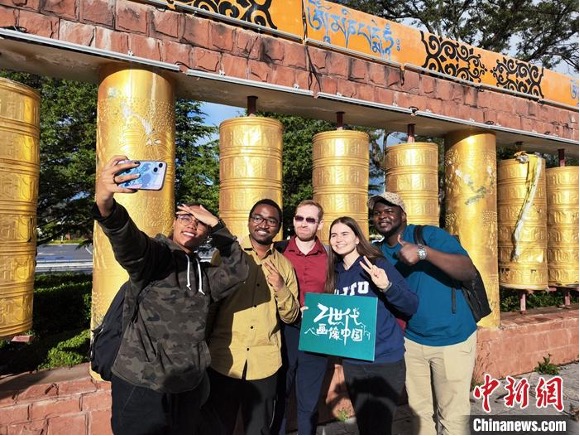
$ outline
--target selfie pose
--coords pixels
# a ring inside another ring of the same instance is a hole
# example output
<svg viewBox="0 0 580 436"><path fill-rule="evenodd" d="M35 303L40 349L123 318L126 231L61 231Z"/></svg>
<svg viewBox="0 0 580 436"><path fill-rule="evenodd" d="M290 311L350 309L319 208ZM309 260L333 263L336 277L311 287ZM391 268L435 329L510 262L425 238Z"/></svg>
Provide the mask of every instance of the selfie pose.
<svg viewBox="0 0 580 436"><path fill-rule="evenodd" d="M138 174L122 173L138 166L137 162L127 162L127 156L114 156L103 167L96 180L94 217L110 241L116 259L129 275L129 285L126 290L123 314L125 329L118 354L112 369L112 429L115 434L196 434L199 422L200 408L210 392L206 369L210 362L209 351L204 338L209 301L219 300L231 294L248 275L248 263L237 241L220 220L201 205L182 205L178 207L171 236L157 235L154 239L138 229L125 208L114 200L115 193L134 194L139 190L119 185L139 178ZM210 236L221 257L221 263L216 266L201 262L194 251Z"/></svg>
<svg viewBox="0 0 580 436"><path fill-rule="evenodd" d="M398 400L403 390L405 379L404 343L403 332L395 316L411 317L416 311L418 306L417 296L411 292L403 277L384 257L381 252L367 241L360 227L352 217L339 217L330 225L329 242L332 249L329 253L326 292L341 295L378 298L374 362L370 362L351 358L343 358L343 368L347 389L354 408L356 419L360 434L392 434L392 423Z"/></svg>

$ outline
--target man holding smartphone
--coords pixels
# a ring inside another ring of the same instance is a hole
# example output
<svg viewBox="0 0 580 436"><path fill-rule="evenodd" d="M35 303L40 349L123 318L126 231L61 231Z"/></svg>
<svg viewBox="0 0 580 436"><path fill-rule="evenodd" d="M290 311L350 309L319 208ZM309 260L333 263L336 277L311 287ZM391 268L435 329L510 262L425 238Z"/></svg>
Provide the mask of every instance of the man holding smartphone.
<svg viewBox="0 0 580 436"><path fill-rule="evenodd" d="M114 156L103 167L96 180L94 217L110 241L116 259L129 274L129 285L126 292L123 315L125 328L119 351L112 369L112 429L115 434L195 434L198 430L201 406L209 394L209 385L206 371L210 357L204 334L210 302L229 296L248 275L248 262L235 238L220 220L201 205L182 205L178 207L171 236L158 235L153 239L137 228L124 207L114 200L115 193L134 194L138 190L119 186L123 183L138 178L138 174L119 174L138 165L134 162L126 162L127 156ZM221 257L220 265L202 264L194 251L210 236Z"/></svg>

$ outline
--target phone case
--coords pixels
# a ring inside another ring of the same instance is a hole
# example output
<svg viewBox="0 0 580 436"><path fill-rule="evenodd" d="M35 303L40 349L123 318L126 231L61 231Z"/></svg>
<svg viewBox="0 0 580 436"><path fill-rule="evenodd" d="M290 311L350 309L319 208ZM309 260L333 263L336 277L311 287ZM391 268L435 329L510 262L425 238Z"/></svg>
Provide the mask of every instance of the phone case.
<svg viewBox="0 0 580 436"><path fill-rule="evenodd" d="M127 188L143 190L159 190L162 188L164 181L167 167L166 163L159 161L138 161L140 165L134 168L120 172L119 175L139 174L141 176L136 179L125 182L119 184L119 186Z"/></svg>

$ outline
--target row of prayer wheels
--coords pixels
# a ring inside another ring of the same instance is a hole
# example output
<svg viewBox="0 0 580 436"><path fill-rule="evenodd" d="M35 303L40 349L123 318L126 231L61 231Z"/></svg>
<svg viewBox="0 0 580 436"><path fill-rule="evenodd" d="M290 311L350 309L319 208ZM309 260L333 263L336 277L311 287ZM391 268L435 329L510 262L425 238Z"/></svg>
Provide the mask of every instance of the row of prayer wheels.
<svg viewBox="0 0 580 436"><path fill-rule="evenodd" d="M452 137L445 154L446 226L451 233L458 234L484 276L497 276L499 263L499 285L519 289L545 289L549 285L578 286L578 167L546 168L544 160L534 155L522 153L513 160L500 161L496 170L495 137L484 133L477 140L474 154L472 138ZM0 259L0 337L7 337L30 329L32 322L32 306L36 245L36 209L39 175L39 98L36 92L23 85L0 78L0 125L3 141L0 151ZM282 205L282 124L277 120L252 116L226 120L220 126L220 214L235 235L247 235L247 217L250 207L260 198L270 198ZM369 137L365 132L339 130L320 133L313 137L313 172L312 181L314 197L325 209L325 225L319 235L327 243L329 225L337 216L350 215L362 224L368 221L367 203L369 178ZM388 147L385 154L386 190L398 192L406 202L409 223L439 225L438 145L412 142ZM131 155L131 137L139 137L137 128L130 127L120 114L123 101L111 99L108 89L120 88L125 78L112 71L99 87L99 120L110 120L98 129L97 153L101 161L115 152L115 138L126 137L127 147L121 151ZM153 76L151 87L133 88L132 101L142 102L142 112L161 120L156 132L163 131L162 121L171 118L171 105L156 105L156 101L173 101L171 85ZM173 212L164 209L173 202L173 181L165 185L172 193L151 193L151 197L131 198L136 208L147 207L162 211L158 231L166 231ZM117 274L112 256L95 258L95 287L106 275ZM175 152L166 146L161 156L170 163ZM139 95L139 89L155 89L164 95ZM173 143L174 135L157 138L163 144ZM95 234L95 247L103 243L102 237ZM103 298L100 310L104 314L108 303ZM146 227L149 222L137 223Z"/></svg>
<svg viewBox="0 0 580 436"><path fill-rule="evenodd" d="M521 153L513 159L500 162L498 169L498 244L500 284L509 288L539 290L547 289L548 285L562 287L578 287L578 239L579 177L578 166L560 167L546 169L544 159L539 156Z"/></svg>

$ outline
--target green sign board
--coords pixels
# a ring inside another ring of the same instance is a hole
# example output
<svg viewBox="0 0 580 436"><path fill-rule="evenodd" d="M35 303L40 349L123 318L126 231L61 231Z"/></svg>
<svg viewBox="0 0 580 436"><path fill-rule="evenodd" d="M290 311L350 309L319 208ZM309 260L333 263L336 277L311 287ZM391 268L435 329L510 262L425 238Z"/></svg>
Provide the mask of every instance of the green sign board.
<svg viewBox="0 0 580 436"><path fill-rule="evenodd" d="M299 350L371 361L374 361L375 347L377 306L377 298L369 297L309 293L305 294L305 305L309 308L303 311L299 345Z"/></svg>

